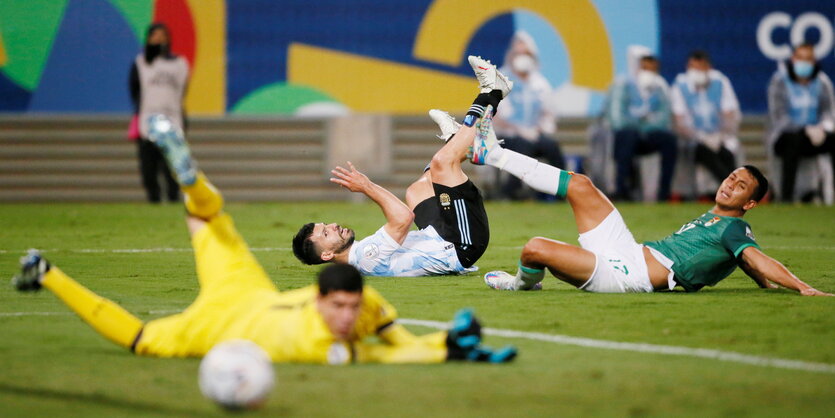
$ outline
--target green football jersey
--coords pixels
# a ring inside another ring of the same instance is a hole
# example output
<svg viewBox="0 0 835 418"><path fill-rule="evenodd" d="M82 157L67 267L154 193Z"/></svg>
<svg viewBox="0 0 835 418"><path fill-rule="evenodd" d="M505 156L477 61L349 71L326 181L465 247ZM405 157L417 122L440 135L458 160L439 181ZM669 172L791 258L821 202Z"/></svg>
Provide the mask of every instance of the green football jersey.
<svg viewBox="0 0 835 418"><path fill-rule="evenodd" d="M746 247L753 246L759 248L753 237L749 224L740 218L715 215L708 212L698 218L684 225L675 233L661 240L645 242L646 245L660 252L674 262L672 269L675 274L675 281L689 292L698 290L707 285L712 286L731 274L737 266L737 258Z"/></svg>

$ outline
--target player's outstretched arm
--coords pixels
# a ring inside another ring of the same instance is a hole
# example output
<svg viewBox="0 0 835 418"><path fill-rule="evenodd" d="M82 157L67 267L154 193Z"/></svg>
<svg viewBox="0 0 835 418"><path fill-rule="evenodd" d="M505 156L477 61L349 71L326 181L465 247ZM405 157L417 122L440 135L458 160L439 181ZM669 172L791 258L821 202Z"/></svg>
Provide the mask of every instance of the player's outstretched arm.
<svg viewBox="0 0 835 418"><path fill-rule="evenodd" d="M742 253L740 266L761 288L776 288L775 284L798 291L801 295L808 296L834 296L831 294L819 291L815 289L799 279L792 273L780 262L766 255L761 251L754 247L746 247Z"/></svg>
<svg viewBox="0 0 835 418"><path fill-rule="evenodd" d="M385 230L398 244L402 244L414 220L414 214L407 205L388 190L370 181L367 176L357 170L351 162L347 162L348 169L338 166L330 172L336 177L329 178L331 182L335 183L353 192L363 193L376 203L382 210L387 220Z"/></svg>

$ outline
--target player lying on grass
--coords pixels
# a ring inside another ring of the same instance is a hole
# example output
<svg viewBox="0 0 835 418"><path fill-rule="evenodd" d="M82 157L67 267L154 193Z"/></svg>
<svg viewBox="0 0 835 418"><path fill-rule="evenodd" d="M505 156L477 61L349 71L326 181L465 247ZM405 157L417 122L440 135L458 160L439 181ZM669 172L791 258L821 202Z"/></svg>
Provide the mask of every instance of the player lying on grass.
<svg viewBox="0 0 835 418"><path fill-rule="evenodd" d="M463 171L461 165L477 137L477 124L490 105L493 110L512 88L512 83L489 62L478 57L470 56L469 61L479 81L481 91L470 108L464 120L464 126L459 125L447 114L438 110L430 110L430 115L440 126L446 143L433 157L427 169L407 190L405 203L384 188L372 182L349 162L347 168L335 167L331 181L351 191L366 195L382 209L387 221L375 234L355 243L355 231L335 224L309 223L303 226L293 240L294 253L304 264L317 264L327 262L346 263L356 266L363 274L379 276L417 276L455 274L476 270L471 268L486 250L489 240L489 225L480 192ZM419 228L410 232L413 223ZM487 118L491 118L493 112L487 112ZM471 158L478 160L477 154Z"/></svg>
<svg viewBox="0 0 835 418"><path fill-rule="evenodd" d="M339 364L351 362L430 363L457 360L503 362L511 360L517 352L510 346L495 352L480 345L480 326L470 310L458 311L451 330L417 337L395 322L396 311L376 290L363 284L362 276L355 268L346 265L330 266L319 274L318 284L295 290L279 292L257 261L236 229L230 216L222 212L223 201L221 195L197 169L180 130L164 117L151 116L150 138L162 151L185 195L186 221L193 245L200 291L196 300L181 313L145 323L116 304L93 293L50 264L35 250L21 259L22 271L12 282L19 291L49 289L98 332L113 342L138 354L163 357L204 356L216 343L233 339L249 339L265 350L275 362L304 362ZM364 337L378 336L383 343L363 343Z"/></svg>
<svg viewBox="0 0 835 418"><path fill-rule="evenodd" d="M711 210L681 227L678 231L664 239L640 244L636 242L618 211L607 197L585 176L561 170L500 146L494 134L486 134L484 162L520 178L534 190L566 198L572 208L579 235L580 247L541 237L533 238L524 246L516 275L496 271L485 274L485 282L492 288L508 290L525 290L540 289L546 267L557 278L586 291L611 293L644 292L672 289L678 285L688 292L714 285L729 275L739 266L762 288L774 288L778 285L798 291L803 295L832 295L816 290L799 279L780 263L762 252L755 241L750 227L742 218L748 210L755 208L768 191L768 181L756 167L749 165L735 169L721 184L715 195L716 204ZM490 129L489 124L483 124L482 129Z"/></svg>

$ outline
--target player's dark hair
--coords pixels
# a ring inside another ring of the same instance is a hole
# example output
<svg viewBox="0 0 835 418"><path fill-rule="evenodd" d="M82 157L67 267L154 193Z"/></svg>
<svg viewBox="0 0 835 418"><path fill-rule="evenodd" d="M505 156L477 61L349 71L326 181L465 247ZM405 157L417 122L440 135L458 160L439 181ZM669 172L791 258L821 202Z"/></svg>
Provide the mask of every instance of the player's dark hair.
<svg viewBox="0 0 835 418"><path fill-rule="evenodd" d="M344 291L353 293L362 292L363 286L363 278L360 272L354 267L348 264L331 264L320 271L318 278L319 294L324 296L333 291Z"/></svg>
<svg viewBox="0 0 835 418"><path fill-rule="evenodd" d="M310 238L313 232L314 227L314 223L308 223L303 225L293 239L293 251L295 256L303 263L308 265L321 264L325 262L325 261L321 259L321 255L317 250L314 243Z"/></svg>
<svg viewBox="0 0 835 418"><path fill-rule="evenodd" d="M657 57L653 55L645 55L640 58L640 61L656 62L657 64L658 60Z"/></svg>
<svg viewBox="0 0 835 418"><path fill-rule="evenodd" d="M758 168L752 165L745 165L743 166L757 181L757 187L753 194L752 193L751 199L758 202L767 194L769 187L769 183L767 179Z"/></svg>
<svg viewBox="0 0 835 418"><path fill-rule="evenodd" d="M702 50L694 50L689 54L688 59L690 59L700 61L705 61L709 63L711 62L710 56L706 51Z"/></svg>

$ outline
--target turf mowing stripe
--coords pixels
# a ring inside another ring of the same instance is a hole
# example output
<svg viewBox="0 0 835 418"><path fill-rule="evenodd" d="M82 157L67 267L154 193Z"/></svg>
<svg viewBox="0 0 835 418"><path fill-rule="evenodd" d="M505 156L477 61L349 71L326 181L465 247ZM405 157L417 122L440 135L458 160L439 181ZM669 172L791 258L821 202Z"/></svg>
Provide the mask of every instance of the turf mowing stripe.
<svg viewBox="0 0 835 418"><path fill-rule="evenodd" d="M735 352L710 349L640 343L631 343L569 336L565 335L518 331L505 329L483 328L482 332L487 335L509 338L515 338L586 347L637 352L701 358L745 364L764 367L768 367L815 372L820 373L835 374L835 365L831 364L749 355ZM443 330L449 329L449 323L436 321L403 318L399 318L399 323ZM67 316L74 314L70 312L0 312L0 317L49 316ZM150 310L149 314L172 314L181 312L181 310Z"/></svg>
<svg viewBox="0 0 835 418"><path fill-rule="evenodd" d="M487 335L510 338L519 338L561 344L595 348L658 354L694 357L760 366L824 373L835 374L835 365L778 358L763 357L713 349L696 348L640 343L633 343L594 339L554 334L549 334L501 329L483 328L482 332ZM449 324L445 322L401 318L397 321L403 324L420 326L444 330L449 329Z"/></svg>

